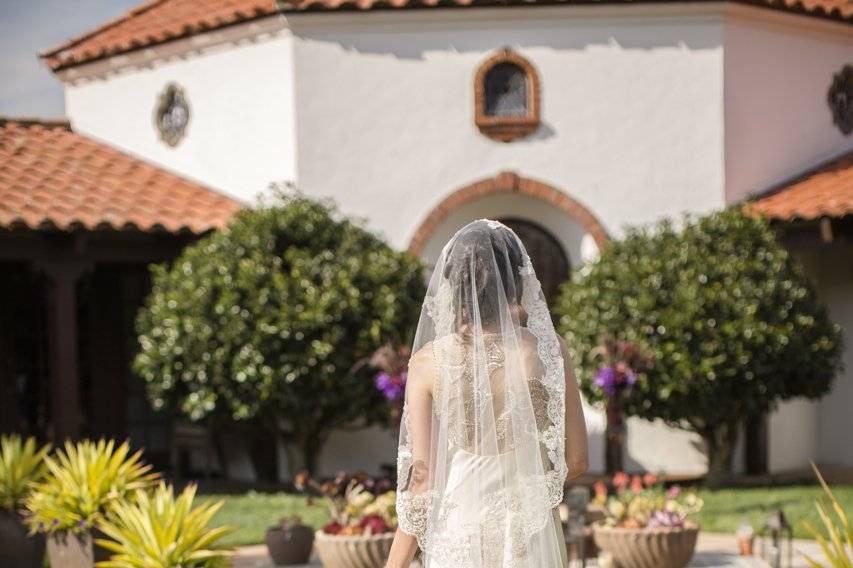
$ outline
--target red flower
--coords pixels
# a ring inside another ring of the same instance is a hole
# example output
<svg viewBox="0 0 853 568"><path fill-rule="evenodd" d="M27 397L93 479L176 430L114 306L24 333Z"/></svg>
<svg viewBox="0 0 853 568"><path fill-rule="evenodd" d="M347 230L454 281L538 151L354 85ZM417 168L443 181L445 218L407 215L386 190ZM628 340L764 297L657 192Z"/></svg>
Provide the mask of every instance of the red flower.
<svg viewBox="0 0 853 568"><path fill-rule="evenodd" d="M624 472L617 472L612 479L612 484L618 491L627 487L630 481L630 477Z"/></svg>
<svg viewBox="0 0 853 568"><path fill-rule="evenodd" d="M360 521L360 526L364 528L366 534L379 534L389 532L390 529L384 520L380 515L373 514L371 515L367 515Z"/></svg>
<svg viewBox="0 0 853 568"><path fill-rule="evenodd" d="M601 481L597 481L594 485L594 490L597 500L603 501L607 496L607 488L605 483Z"/></svg>
<svg viewBox="0 0 853 568"><path fill-rule="evenodd" d="M633 493L640 493L643 489L643 481L639 475L635 475L631 480L630 488Z"/></svg>
<svg viewBox="0 0 853 568"><path fill-rule="evenodd" d="M655 474L651 473L647 473L642 477L643 483L646 487L651 487L657 484L659 478Z"/></svg>
<svg viewBox="0 0 853 568"><path fill-rule="evenodd" d="M329 534L336 535L340 533L343 528L341 524L335 521L331 521L325 525L322 529L324 533Z"/></svg>

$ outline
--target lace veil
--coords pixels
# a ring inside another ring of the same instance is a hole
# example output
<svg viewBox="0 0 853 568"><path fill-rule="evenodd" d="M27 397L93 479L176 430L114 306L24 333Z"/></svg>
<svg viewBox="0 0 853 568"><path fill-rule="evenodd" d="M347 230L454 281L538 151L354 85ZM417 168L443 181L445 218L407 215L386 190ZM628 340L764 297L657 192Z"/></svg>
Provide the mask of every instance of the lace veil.
<svg viewBox="0 0 853 568"><path fill-rule="evenodd" d="M539 283L525 249L516 234L498 221L478 220L464 227L445 245L430 280L412 351L398 453L398 524L404 532L416 536L425 555L426 567L483 568L500 567L549 568L561 565L559 549L564 540L555 528L553 510L562 500L566 469L564 441L565 379L562 353Z"/></svg>

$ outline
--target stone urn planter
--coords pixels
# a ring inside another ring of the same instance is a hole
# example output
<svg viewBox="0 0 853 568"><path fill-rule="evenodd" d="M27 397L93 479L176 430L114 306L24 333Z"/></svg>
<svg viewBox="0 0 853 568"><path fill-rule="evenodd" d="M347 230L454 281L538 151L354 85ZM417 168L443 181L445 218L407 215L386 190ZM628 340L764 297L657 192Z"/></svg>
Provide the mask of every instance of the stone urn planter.
<svg viewBox="0 0 853 568"><path fill-rule="evenodd" d="M0 566L7 568L41 568L44 562L45 546L45 540L42 534L29 535L28 530L21 517L16 513L3 510L0 514Z"/></svg>
<svg viewBox="0 0 853 568"><path fill-rule="evenodd" d="M283 523L278 526L270 527L266 532L265 540L270 557L276 565L282 565L307 564L311 554L314 538L314 529L302 524L290 523Z"/></svg>
<svg viewBox="0 0 853 568"><path fill-rule="evenodd" d="M384 568L393 541L394 533L392 532L366 536L349 536L331 535L318 530L315 534L315 546L323 568Z"/></svg>
<svg viewBox="0 0 853 568"><path fill-rule="evenodd" d="M47 538L47 551L51 566L65 568L92 568L96 562L108 560L111 556L108 551L94 544L92 533L75 534L68 531L62 531L49 534ZM103 538L98 533L95 538Z"/></svg>
<svg viewBox="0 0 853 568"><path fill-rule="evenodd" d="M618 568L685 568L693 557L699 530L697 526L690 524L682 528L629 528L609 527L599 524L594 526L594 539L598 548L611 554Z"/></svg>

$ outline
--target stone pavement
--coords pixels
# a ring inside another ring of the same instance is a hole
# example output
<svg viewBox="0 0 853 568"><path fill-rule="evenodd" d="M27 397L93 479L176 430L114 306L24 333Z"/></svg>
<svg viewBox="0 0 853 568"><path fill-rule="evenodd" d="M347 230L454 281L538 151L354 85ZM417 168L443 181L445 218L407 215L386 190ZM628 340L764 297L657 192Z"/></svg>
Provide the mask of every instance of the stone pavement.
<svg viewBox="0 0 853 568"><path fill-rule="evenodd" d="M746 558L737 556L736 552L737 548L735 537L729 534L707 533L700 533L696 554L689 568L768 568L767 564L757 557ZM274 568L266 553L266 547L261 545L238 548L232 564L233 568ZM809 568L802 555L801 551L819 559L823 558L817 545L814 541L794 540L793 568ZM290 568L320 568L320 563L315 559L309 564ZM587 562L587 567L594 568L595 562ZM579 567L580 563L574 562L572 568Z"/></svg>

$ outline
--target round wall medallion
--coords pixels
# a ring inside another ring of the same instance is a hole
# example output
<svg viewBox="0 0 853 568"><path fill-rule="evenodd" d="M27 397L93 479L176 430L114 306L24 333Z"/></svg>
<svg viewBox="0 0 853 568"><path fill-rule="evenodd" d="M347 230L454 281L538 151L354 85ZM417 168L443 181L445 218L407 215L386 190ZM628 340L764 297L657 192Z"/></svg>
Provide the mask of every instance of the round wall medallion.
<svg viewBox="0 0 853 568"><path fill-rule="evenodd" d="M833 115L833 121L838 127L844 135L850 135L853 131L853 65L847 64L839 72L834 74L832 83L828 92L828 103Z"/></svg>
<svg viewBox="0 0 853 568"><path fill-rule="evenodd" d="M174 83L169 83L159 97L159 100L154 113L154 121L161 140L173 148L185 137L190 118L190 108L183 89Z"/></svg>

